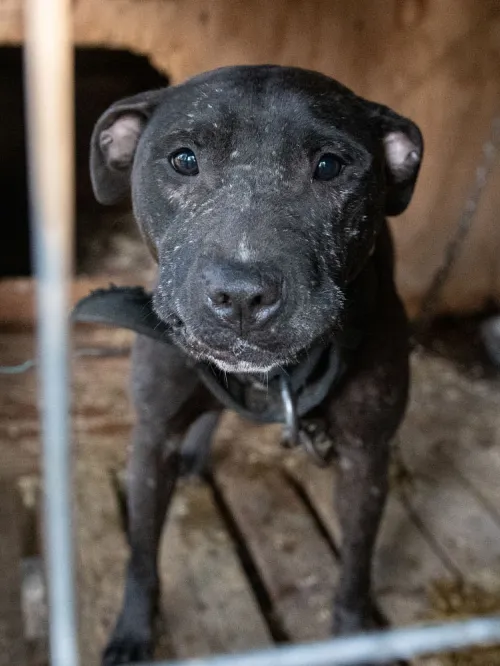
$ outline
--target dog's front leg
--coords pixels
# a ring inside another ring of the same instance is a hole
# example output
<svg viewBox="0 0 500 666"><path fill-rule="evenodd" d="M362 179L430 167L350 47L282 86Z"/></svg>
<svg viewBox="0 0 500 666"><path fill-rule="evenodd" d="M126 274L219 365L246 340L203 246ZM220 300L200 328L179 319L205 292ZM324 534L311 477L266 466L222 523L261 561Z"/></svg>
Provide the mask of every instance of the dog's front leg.
<svg viewBox="0 0 500 666"><path fill-rule="evenodd" d="M337 489L337 505L342 531L340 579L333 612L334 630L336 634L347 634L372 628L374 621L371 588L372 556L388 492L388 470L390 454L390 443L403 417L408 397L409 372L406 335L406 324L403 312L397 301L389 299L389 306L380 308L378 324L372 330L351 368L351 373L342 389L331 402L328 410L332 437L336 443L339 456L339 479Z"/></svg>
<svg viewBox="0 0 500 666"><path fill-rule="evenodd" d="M107 666L148 660L153 656L153 624L159 587L157 569L157 554L161 529L170 499L173 493L179 470L179 455L177 451L177 439L160 437L160 433L152 434L146 423L137 423L133 439L133 449L128 469L127 500L128 514L128 538L130 549L130 556L127 568L123 606L112 636L104 652L103 664ZM168 450L163 456L162 448Z"/></svg>
<svg viewBox="0 0 500 666"><path fill-rule="evenodd" d="M157 566L158 547L165 516L173 493L180 468L180 447L184 433L203 409L203 392L196 374L185 366L183 359L175 349L146 338L138 338L133 356L133 390L137 416L127 474L128 527L127 531L131 557L128 562L123 606L113 633L104 653L103 665L108 666L150 660L153 653L153 625L159 589Z"/></svg>
<svg viewBox="0 0 500 666"><path fill-rule="evenodd" d="M345 443L339 447L340 461L340 474L337 492L337 504L342 532L341 559L341 574L334 609L334 631L338 634L346 634L369 628L373 621L371 599L371 578L372 556L388 490L388 454L389 446L385 440L376 444L353 444Z"/></svg>

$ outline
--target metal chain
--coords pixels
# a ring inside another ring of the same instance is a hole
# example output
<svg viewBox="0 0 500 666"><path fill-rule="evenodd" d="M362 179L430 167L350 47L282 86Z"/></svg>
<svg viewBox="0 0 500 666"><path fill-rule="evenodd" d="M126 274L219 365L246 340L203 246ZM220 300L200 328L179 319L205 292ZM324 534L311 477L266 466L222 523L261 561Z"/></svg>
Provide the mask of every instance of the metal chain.
<svg viewBox="0 0 500 666"><path fill-rule="evenodd" d="M424 298L420 313L414 325L414 337L418 337L428 325L434 313L445 284L448 278L472 226L481 196L492 172L500 149L500 113L493 118L488 139L482 146L482 159L476 170L475 181L471 192L467 200L463 211L458 221L455 233L446 247L442 265L436 271L429 288Z"/></svg>

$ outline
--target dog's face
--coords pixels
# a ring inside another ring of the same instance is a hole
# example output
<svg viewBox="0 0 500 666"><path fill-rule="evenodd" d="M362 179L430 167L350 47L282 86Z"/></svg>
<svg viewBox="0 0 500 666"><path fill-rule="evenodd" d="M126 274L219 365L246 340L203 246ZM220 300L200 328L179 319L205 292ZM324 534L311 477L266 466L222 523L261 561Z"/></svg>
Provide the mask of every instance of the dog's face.
<svg viewBox="0 0 500 666"><path fill-rule="evenodd" d="M330 78L300 69L263 66L225 68L197 77L180 86L150 92L116 103L101 117L94 130L91 153L91 171L96 196L102 203L114 203L131 194L135 216L160 270L153 304L160 317L173 325L178 344L194 357L213 361L224 370L261 372L291 362L299 353L342 327L346 287L367 261L385 215L400 214L410 201L422 156L422 140L417 126L386 108L362 99Z"/></svg>

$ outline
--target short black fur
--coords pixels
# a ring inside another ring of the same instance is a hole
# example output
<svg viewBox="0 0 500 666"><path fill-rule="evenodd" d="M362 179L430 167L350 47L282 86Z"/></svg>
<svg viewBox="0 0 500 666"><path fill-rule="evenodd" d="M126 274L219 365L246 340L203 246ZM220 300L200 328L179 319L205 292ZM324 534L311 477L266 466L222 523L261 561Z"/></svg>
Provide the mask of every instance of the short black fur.
<svg viewBox="0 0 500 666"><path fill-rule="evenodd" d="M179 450L189 430L191 452L198 446L205 452L221 406L202 384L189 359L208 360L227 372L261 373L292 362L314 344L336 339L348 327L350 312L367 313L363 340L352 354L347 373L318 408L338 449L340 474L338 508L343 533L342 568L334 608L334 633L343 634L364 629L371 623L370 592L371 557L386 497L389 443L403 415L408 392L408 349L406 316L394 285L392 244L385 216L402 213L411 199L423 152L421 133L412 122L381 105L364 100L330 78L314 72L273 66L223 68L197 77L179 86L150 92L116 103L96 122L91 149L91 173L96 196L102 203L114 203L131 195L135 216L159 269L152 303L157 315L176 331L172 346L139 335L133 355L133 391L137 415L129 473L129 538L131 550L123 609L104 656L106 666L150 658L153 651L153 617L158 590L157 547L165 515L180 469ZM186 176L173 169L170 157L183 147L195 153L199 174ZM322 154L334 154L344 165L337 176L324 181L313 176ZM370 276L358 292L349 289L359 275ZM201 416L210 426L193 436Z"/></svg>

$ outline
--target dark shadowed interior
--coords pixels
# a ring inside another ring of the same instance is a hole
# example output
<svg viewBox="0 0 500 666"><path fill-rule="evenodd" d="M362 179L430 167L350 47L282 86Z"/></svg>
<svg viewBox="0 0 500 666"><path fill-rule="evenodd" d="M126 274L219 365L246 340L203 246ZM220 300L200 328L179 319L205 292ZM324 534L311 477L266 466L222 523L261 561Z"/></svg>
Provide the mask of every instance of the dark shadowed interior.
<svg viewBox="0 0 500 666"><path fill-rule="evenodd" d="M105 209L96 203L92 193L88 169L88 147L93 125L101 113L116 100L144 90L167 85L166 79L151 66L147 58L122 50L94 49L78 48L75 54L76 86L75 90L76 112L76 267L79 272L91 272L99 269L98 263L113 247L113 235L117 232L134 238L135 230L125 211ZM2 205L0 232L0 276L30 275L31 271L23 101L22 49L18 47L0 48L0 98L3 103L2 121L0 125L0 198Z"/></svg>

